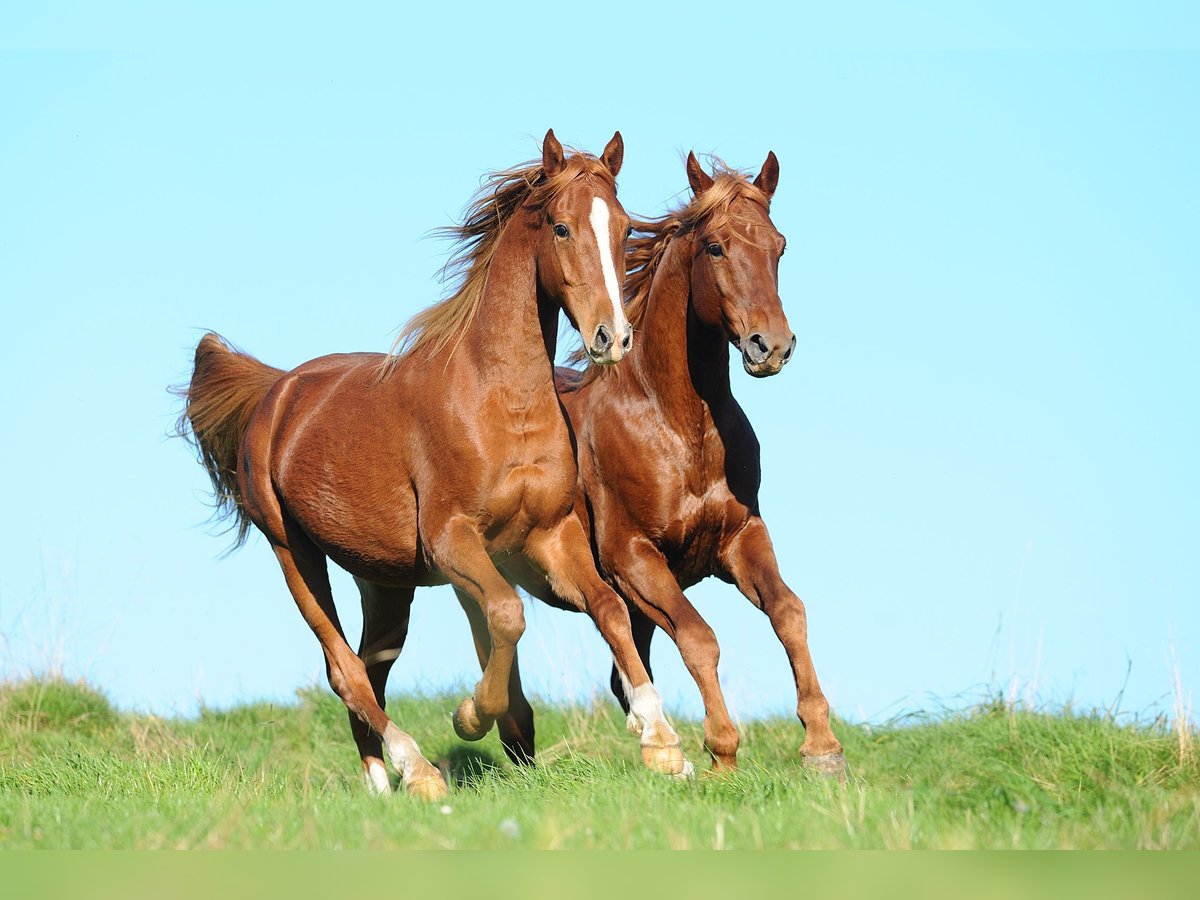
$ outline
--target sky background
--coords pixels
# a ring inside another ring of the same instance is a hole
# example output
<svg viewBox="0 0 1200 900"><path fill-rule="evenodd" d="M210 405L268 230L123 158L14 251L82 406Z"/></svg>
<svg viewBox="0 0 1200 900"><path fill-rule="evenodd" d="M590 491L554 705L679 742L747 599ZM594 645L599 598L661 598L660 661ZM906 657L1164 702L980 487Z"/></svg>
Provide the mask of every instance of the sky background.
<svg viewBox="0 0 1200 900"><path fill-rule="evenodd" d="M912 710L962 706L1001 691L1026 703L1112 709L1144 716L1171 711L1177 671L1185 700L1200 686L1200 224L1200 7L1192 4L1004 4L739 8L720 4L344 5L322 9L301 4L5 4L0 10L0 300L6 339L0 358L0 467L6 476L0 531L0 678L56 668L99 685L122 707L171 713L274 697L323 680L322 657L261 537L224 559L229 540L207 525L208 480L184 443L169 436L179 409L165 387L186 380L194 345L207 328L284 368L332 351L385 350L406 318L437 298L445 246L427 232L454 221L486 172L534 157L544 130L595 153L619 127L627 146L619 194L628 211L655 216L685 195L684 154L694 148L755 172L772 149L782 170L772 218L790 242L779 281L799 349L780 377L753 381L736 366L732 383L763 444L762 506L787 580L807 602L813 655L829 700L841 716L878 721ZM796 700L784 654L763 617L729 586L710 580L689 593L722 642L721 676L735 718L790 712ZM587 618L529 603L521 659L529 692L563 700L607 692L609 658ZM466 624L448 587L419 592L408 645L390 680L392 692L474 682L478 672ZM653 664L671 713L698 715L700 698L671 643L659 635ZM333 582L352 645L358 643L357 595L340 572Z"/></svg>

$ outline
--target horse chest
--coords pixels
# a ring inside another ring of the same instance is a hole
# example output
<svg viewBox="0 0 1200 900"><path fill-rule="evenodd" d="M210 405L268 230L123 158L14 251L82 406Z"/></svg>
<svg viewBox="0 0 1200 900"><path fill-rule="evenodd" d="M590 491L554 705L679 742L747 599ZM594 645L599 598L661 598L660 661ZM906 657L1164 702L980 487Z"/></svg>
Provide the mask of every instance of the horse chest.
<svg viewBox="0 0 1200 900"><path fill-rule="evenodd" d="M564 434L562 445L536 441L515 444L494 460L492 487L485 502L485 532L497 545L517 543L535 527L556 523L568 514L572 506L576 476L575 463Z"/></svg>
<svg viewBox="0 0 1200 900"><path fill-rule="evenodd" d="M679 514L663 531L662 550L670 561L676 574L681 577L705 577L719 548L728 506L727 494L722 485L714 484L699 492L684 494L678 507Z"/></svg>

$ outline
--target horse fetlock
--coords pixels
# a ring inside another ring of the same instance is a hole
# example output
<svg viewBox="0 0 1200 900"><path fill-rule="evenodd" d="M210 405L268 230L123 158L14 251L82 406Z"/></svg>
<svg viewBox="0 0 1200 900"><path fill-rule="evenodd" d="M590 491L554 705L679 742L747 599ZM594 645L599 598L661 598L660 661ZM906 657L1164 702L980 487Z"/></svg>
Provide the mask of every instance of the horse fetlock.
<svg viewBox="0 0 1200 900"><path fill-rule="evenodd" d="M704 746L712 761L714 770L725 771L737 770L737 741L733 742L732 746L723 743L706 740Z"/></svg>
<svg viewBox="0 0 1200 900"><path fill-rule="evenodd" d="M453 726L456 733L460 738L470 741L477 741L483 738L490 730L495 720L480 713L477 707L474 697L465 697L453 714Z"/></svg>
<svg viewBox="0 0 1200 900"><path fill-rule="evenodd" d="M391 794L391 786L383 760L375 758L364 759L364 767L363 774L364 782L369 794L377 796L386 796Z"/></svg>

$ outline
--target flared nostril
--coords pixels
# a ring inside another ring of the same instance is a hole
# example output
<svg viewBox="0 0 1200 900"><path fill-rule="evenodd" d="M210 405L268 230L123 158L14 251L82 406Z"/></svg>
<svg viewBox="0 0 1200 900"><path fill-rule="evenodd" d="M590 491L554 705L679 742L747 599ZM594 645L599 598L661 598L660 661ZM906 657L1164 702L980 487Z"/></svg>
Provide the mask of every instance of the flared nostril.
<svg viewBox="0 0 1200 900"><path fill-rule="evenodd" d="M769 347L766 341L761 334L755 334L751 335L746 341L744 347L744 355L751 363L758 364L766 360L770 353Z"/></svg>
<svg viewBox="0 0 1200 900"><path fill-rule="evenodd" d="M605 352L612 346L613 342L612 335L606 327L602 325L597 327L592 343L594 352L601 354Z"/></svg>
<svg viewBox="0 0 1200 900"><path fill-rule="evenodd" d="M633 330L631 325L626 324L623 335L621 344L624 351L627 352L631 349L633 341Z"/></svg>
<svg viewBox="0 0 1200 900"><path fill-rule="evenodd" d="M793 354L797 343L796 337L793 335L788 347L782 356L782 360L785 364L789 361Z"/></svg>

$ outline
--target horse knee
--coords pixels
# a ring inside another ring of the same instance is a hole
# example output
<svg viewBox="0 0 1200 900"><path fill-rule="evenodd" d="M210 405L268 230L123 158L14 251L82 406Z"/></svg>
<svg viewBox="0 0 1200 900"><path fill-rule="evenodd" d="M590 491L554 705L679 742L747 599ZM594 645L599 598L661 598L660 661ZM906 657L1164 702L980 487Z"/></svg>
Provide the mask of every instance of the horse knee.
<svg viewBox="0 0 1200 900"><path fill-rule="evenodd" d="M516 644L523 634L526 626L523 606L519 597L514 593L510 598L489 607L487 611L487 619L489 631L494 641L501 640L511 644Z"/></svg>

